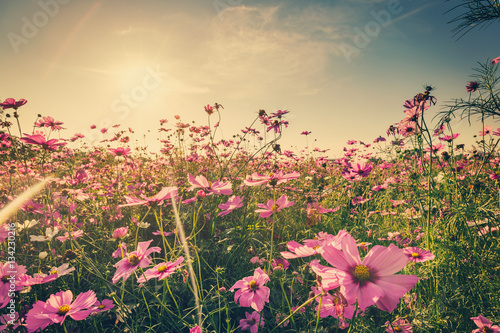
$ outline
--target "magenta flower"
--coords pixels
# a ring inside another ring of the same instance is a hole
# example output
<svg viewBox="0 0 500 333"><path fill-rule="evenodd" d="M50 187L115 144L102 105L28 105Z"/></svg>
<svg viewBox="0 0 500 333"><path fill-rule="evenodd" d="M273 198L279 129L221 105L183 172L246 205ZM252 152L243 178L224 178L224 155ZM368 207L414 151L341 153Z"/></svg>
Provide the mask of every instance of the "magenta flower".
<svg viewBox="0 0 500 333"><path fill-rule="evenodd" d="M443 141L450 142L452 141L460 135L460 133L454 133L454 134L450 136L451 135L446 135L442 137L439 137L439 140Z"/></svg>
<svg viewBox="0 0 500 333"><path fill-rule="evenodd" d="M424 262L430 260L432 260L436 257L429 251L424 250L417 247L408 247L403 249L404 253L408 258L409 261L418 262Z"/></svg>
<svg viewBox="0 0 500 333"><path fill-rule="evenodd" d="M34 134L36 135L27 135L24 137L20 138L21 141L28 144L40 145L43 149L48 150L56 150L59 146L63 146L67 144L68 143L62 142L57 142L60 141L56 139L52 139L47 141L44 136L39 134Z"/></svg>
<svg viewBox="0 0 500 333"><path fill-rule="evenodd" d="M101 302L97 300L94 304L94 312L97 313L101 312L108 311L115 307L113 300L107 299L105 299Z"/></svg>
<svg viewBox="0 0 500 333"><path fill-rule="evenodd" d="M387 321L385 324L386 328L385 332L392 333L402 332L403 333L413 333L412 326L406 319L404 319L400 318L391 323L391 322Z"/></svg>
<svg viewBox="0 0 500 333"><path fill-rule="evenodd" d="M3 103L0 103L0 106L2 106L4 110L10 108L14 108L16 111L17 109L17 108L27 103L27 100L25 99L21 99L17 101L15 99L11 98L7 98Z"/></svg>
<svg viewBox="0 0 500 333"><path fill-rule="evenodd" d="M489 320L481 315L479 315L481 316L469 318L478 326L478 329L473 330L472 333L482 333L486 332L491 333L496 333L500 332L500 328L497 324L492 326L493 323Z"/></svg>
<svg viewBox="0 0 500 333"><path fill-rule="evenodd" d="M259 325L263 328L265 324L263 319L258 312L255 311L251 314L245 311L245 319L241 319L240 322L239 328L243 331L248 330L252 333L254 333L258 332Z"/></svg>
<svg viewBox="0 0 500 333"><path fill-rule="evenodd" d="M492 65L494 65L500 62L500 57L496 57L498 58L494 58L491 62Z"/></svg>
<svg viewBox="0 0 500 333"><path fill-rule="evenodd" d="M202 333L202 332L201 328L197 325L196 326L190 329L189 333Z"/></svg>
<svg viewBox="0 0 500 333"><path fill-rule="evenodd" d="M142 242L138 243L137 250L127 254L128 255L113 266L118 268L112 280L113 284L114 284L123 277L125 281L138 267L144 268L148 266L151 262L149 255L154 252L158 253L162 250L158 247L148 248L152 241L153 240Z"/></svg>
<svg viewBox="0 0 500 333"><path fill-rule="evenodd" d="M123 196L127 202L126 204L119 205L118 208L129 206L142 205L147 205L151 206L162 205L164 200L169 199L177 196L177 187L165 187L158 193L154 197L149 198L141 194L142 200L134 197L128 196Z"/></svg>
<svg viewBox="0 0 500 333"><path fill-rule="evenodd" d="M112 253L112 257L115 258L123 258L128 255L126 243L120 243L119 245L118 243L118 248Z"/></svg>
<svg viewBox="0 0 500 333"><path fill-rule="evenodd" d="M270 280L268 276L261 268L257 268L254 272L253 276L246 277L236 282L228 291L233 291L236 289L240 289L235 294L234 301L244 307L251 307L257 311L261 311L264 307L264 303L269 301L270 289L263 285Z"/></svg>
<svg viewBox="0 0 500 333"><path fill-rule="evenodd" d="M59 126L63 124L63 122L53 120L55 119L51 117L43 117L42 119L38 120L39 121L35 123L35 127L50 127L52 131L53 130L59 130L63 129L63 127Z"/></svg>
<svg viewBox="0 0 500 333"><path fill-rule="evenodd" d="M467 83L466 87L466 91L469 93L474 92L478 89L479 85L479 83L475 81L471 81Z"/></svg>
<svg viewBox="0 0 500 333"><path fill-rule="evenodd" d="M191 185L186 191L191 191L197 188L201 188L209 193L213 193L219 195L223 194L224 195L232 195L232 182L220 182L222 181L209 182L205 177L201 175L195 178L192 174L188 174L188 180Z"/></svg>
<svg viewBox="0 0 500 333"><path fill-rule="evenodd" d="M284 270L288 269L289 265L289 262L285 259L273 259L273 262L272 260L271 265L273 269L273 271L280 270Z"/></svg>
<svg viewBox="0 0 500 333"><path fill-rule="evenodd" d="M300 134L302 135L306 135L306 136L312 133L310 132L312 131L304 131Z"/></svg>
<svg viewBox="0 0 500 333"><path fill-rule="evenodd" d="M26 326L29 332L33 332L39 329L43 330L49 325L56 323L63 324L64 320L69 316L75 320L85 320L93 310L93 306L97 300L94 291L89 291L78 295L74 301L71 290L62 291L50 296L46 302L41 301L37 301L31 310L27 313L26 320Z"/></svg>
<svg viewBox="0 0 500 333"><path fill-rule="evenodd" d="M112 148L107 149L115 156L127 156L131 154L131 149L129 148L125 148L119 147L114 149Z"/></svg>
<svg viewBox="0 0 500 333"><path fill-rule="evenodd" d="M282 195L276 202L272 199L267 202L267 204L257 204L257 208L258 207L263 209L259 209L255 210L255 212L260 213L259 217L264 218L266 218L277 212L278 212L285 208L292 206L294 203L294 201L288 201L288 199L286 195Z"/></svg>
<svg viewBox="0 0 500 333"><path fill-rule="evenodd" d="M493 130L492 126L490 125L486 125L488 126L484 126L484 129L480 131L479 130L479 135L482 136L489 135Z"/></svg>
<svg viewBox="0 0 500 333"><path fill-rule="evenodd" d="M218 212L218 216L224 216L228 214L234 210L243 206L243 198L245 197L235 196L231 196L225 204L221 204L217 207L223 211Z"/></svg>
<svg viewBox="0 0 500 333"><path fill-rule="evenodd" d="M335 268L325 267L318 264L313 270L322 277L323 287L327 290L341 287L349 304L357 303L362 312L369 306L374 304L382 310L392 312L396 307L401 297L417 283L419 277L412 275L394 275L405 267L408 261L403 250L391 243L388 247L374 246L361 262L355 239L350 235L346 235L341 242L342 252L331 245L324 246L320 251L323 258Z"/></svg>
<svg viewBox="0 0 500 333"><path fill-rule="evenodd" d="M185 265L181 264L185 259L181 256L174 262L168 262L159 264L152 268L147 270L144 274L138 278L137 282L140 283L144 282L153 278L158 278L158 280L162 280L168 277L181 267Z"/></svg>

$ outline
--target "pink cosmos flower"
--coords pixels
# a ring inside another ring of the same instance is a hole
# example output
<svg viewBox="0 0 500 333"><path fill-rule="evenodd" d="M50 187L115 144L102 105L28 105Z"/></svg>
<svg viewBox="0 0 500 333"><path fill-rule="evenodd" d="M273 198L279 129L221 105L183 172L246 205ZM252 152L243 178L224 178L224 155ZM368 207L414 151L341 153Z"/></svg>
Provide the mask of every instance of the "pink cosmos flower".
<svg viewBox="0 0 500 333"><path fill-rule="evenodd" d="M144 268L148 266L151 262L149 255L154 252L158 253L162 250L158 247L148 248L152 241L153 240L142 242L138 243L137 250L127 254L128 255L113 266L118 268L112 280L113 284L114 284L123 277L125 281L138 267Z"/></svg>
<svg viewBox="0 0 500 333"><path fill-rule="evenodd" d="M474 92L478 89L479 85L479 83L475 81L471 81L467 83L466 87L466 91L469 93Z"/></svg>
<svg viewBox="0 0 500 333"><path fill-rule="evenodd" d="M177 189L179 188L175 187L165 187L158 193L154 197L149 198L141 194L142 200L134 197L128 196L123 196L127 202L126 204L119 205L118 208L129 206L144 205L154 206L158 205L162 205L164 200L169 199L177 196Z"/></svg>
<svg viewBox="0 0 500 333"><path fill-rule="evenodd" d="M363 311L369 306L374 304L382 310L392 312L396 307L401 297L417 283L419 277L412 275L394 275L407 265L408 260L403 250L392 244L388 247L374 246L361 262L355 239L350 235L346 235L341 242L342 251L331 245L324 246L320 251L323 258L335 268L326 267L318 264L310 267L322 277L323 289L330 290L340 287L349 304L354 304L357 300L359 308Z"/></svg>
<svg viewBox="0 0 500 333"><path fill-rule="evenodd" d="M304 131L300 134L302 135L306 135L306 136L312 133L309 131Z"/></svg>
<svg viewBox="0 0 500 333"><path fill-rule="evenodd" d="M461 134L459 133L454 133L454 134L450 136L451 135L446 135L442 137L439 137L439 140L443 141L450 142L456 138Z"/></svg>
<svg viewBox="0 0 500 333"><path fill-rule="evenodd" d="M52 267L50 271L50 275L45 276L41 282L42 283L46 283L55 280L60 277L68 274L74 271L76 269L73 267L69 268L69 263L65 263L58 267Z"/></svg>
<svg viewBox="0 0 500 333"><path fill-rule="evenodd" d="M430 260L432 260L436 257L429 251L424 250L417 247L408 247L403 249L404 253L408 258L409 261L418 262L424 262Z"/></svg>
<svg viewBox="0 0 500 333"><path fill-rule="evenodd" d="M97 300L94 291L89 291L78 295L73 302L73 294L70 289L66 291L62 291L50 296L46 302L41 301L37 301L31 310L27 313L26 322L26 326L29 332L33 332L39 329L43 330L49 325L56 323L63 324L64 320L69 316L75 320L85 320L93 310L93 306Z"/></svg>
<svg viewBox="0 0 500 333"><path fill-rule="evenodd" d="M63 127L59 126L63 124L63 122L53 120L55 119L51 117L44 117L35 123L35 127L50 127L52 131L53 130L59 130L63 129Z"/></svg>
<svg viewBox="0 0 500 333"><path fill-rule="evenodd" d="M498 58L494 58L491 62L492 65L494 65L500 62L500 57L496 57Z"/></svg>
<svg viewBox="0 0 500 333"><path fill-rule="evenodd" d="M352 319L355 309L354 305L349 305L343 294L339 291L335 291L333 295L327 292L321 288L311 287L312 291L310 294L315 296L321 293L325 293L321 300L321 309L319 305L320 298L316 298L315 300L318 304L315 309L315 311L319 311L319 314L321 318L332 316L339 319L344 325L349 325L343 320L346 318Z"/></svg>
<svg viewBox="0 0 500 333"><path fill-rule="evenodd" d="M201 328L197 325L196 326L190 329L189 333L202 333L202 332Z"/></svg>
<svg viewBox="0 0 500 333"><path fill-rule="evenodd" d="M115 156L129 156L131 153L131 149L129 148L125 148L119 147L114 149L112 148L107 149Z"/></svg>
<svg viewBox="0 0 500 333"><path fill-rule="evenodd" d="M119 245L118 243L118 248L112 253L112 257L115 258L123 258L127 256L128 255L126 243L120 243Z"/></svg>
<svg viewBox="0 0 500 333"><path fill-rule="evenodd" d="M144 275L140 276L137 281L138 283L142 283L153 278L158 278L158 280L162 280L168 277L181 267L185 265L181 264L185 259L181 256L174 263L170 262L162 263L144 272Z"/></svg>
<svg viewBox="0 0 500 333"><path fill-rule="evenodd" d="M57 239L58 240L62 242L67 241L65 240L71 239L73 240L82 236L83 236L83 230L79 230L69 233L67 232L66 231L64 236L58 236Z"/></svg>
<svg viewBox="0 0 500 333"><path fill-rule="evenodd" d="M336 235L332 235L322 232L315 235L315 239L308 239L304 240L304 245L301 244L295 241L291 241L287 243L287 247L290 252L281 252L282 256L287 259L293 259L295 258L311 256L319 253L320 249L324 246L331 245L341 250L341 244L342 238L349 234L346 232L348 231L342 230Z"/></svg>
<svg viewBox="0 0 500 333"><path fill-rule="evenodd" d="M387 321L385 324L386 328L385 332L392 333L400 332L405 333L413 333L412 326L406 319L404 319L400 318L391 323L391 322Z"/></svg>
<svg viewBox="0 0 500 333"><path fill-rule="evenodd" d="M21 99L17 101L15 99L11 98L7 98L3 103L0 103L0 105L4 110L10 108L14 108L16 111L17 109L17 108L27 103L27 100L25 99Z"/></svg>
<svg viewBox="0 0 500 333"><path fill-rule="evenodd" d="M500 332L500 328L497 324L492 326L493 323L489 320L481 315L479 315L481 316L469 318L478 326L478 329L473 330L472 333L482 333L486 332L491 333L496 333Z"/></svg>
<svg viewBox="0 0 500 333"><path fill-rule="evenodd" d="M275 173L271 173L267 176L262 175L256 172L251 175L247 176L245 180L243 181L245 185L250 186L255 186L268 183L275 186L280 184L286 182L291 179L295 179L299 177L300 173L296 171L290 173L284 174L281 170Z"/></svg>
<svg viewBox="0 0 500 333"><path fill-rule="evenodd" d="M20 277L26 274L27 270L25 266L19 265L15 262L5 262L4 264L0 263L0 290L7 292L11 282L15 282L15 290L17 291L22 289L21 280L20 282Z"/></svg>
<svg viewBox="0 0 500 333"><path fill-rule="evenodd" d="M484 130L479 131L479 135L482 136L483 136L487 135L491 133L493 129L491 125L486 125L488 126L484 126Z"/></svg>
<svg viewBox="0 0 500 333"><path fill-rule="evenodd" d="M260 315L258 312L255 311L251 314L245 311L245 319L241 319L240 322L239 328L243 331L248 330L250 330L250 333L254 333L258 332L259 325L261 326L259 327L264 327L264 320Z"/></svg>
<svg viewBox="0 0 500 333"><path fill-rule="evenodd" d="M16 330L16 328L20 326L21 324L19 320L19 313L17 312L13 312L15 313L12 313L0 315L0 332L12 332ZM10 297L9 300L10 302ZM10 324L13 323L15 324Z"/></svg>
<svg viewBox="0 0 500 333"><path fill-rule="evenodd" d="M267 204L257 204L257 208L258 207L263 209L259 209L255 210L255 212L260 213L259 217L264 218L266 218L277 212L278 212L285 208L292 206L294 203L294 201L288 201L288 199L286 195L282 195L276 202L272 199L267 202Z"/></svg>
<svg viewBox="0 0 500 333"><path fill-rule="evenodd" d="M270 289L263 285L270 280L268 276L261 268L257 268L254 272L253 276L246 277L236 282L228 291L233 291L236 289L240 289L235 294L234 299L235 303L239 303L241 306L250 307L257 311L261 311L264 307L264 303L269 301Z"/></svg>
<svg viewBox="0 0 500 333"><path fill-rule="evenodd" d="M101 302L97 300L94 304L94 313L105 312L103 311L108 311L115 307L113 300L107 299L105 299Z"/></svg>
<svg viewBox="0 0 500 333"><path fill-rule="evenodd" d="M272 260L271 265L273 269L273 271L280 270L284 270L288 269L289 265L289 262L285 259L273 259L273 262Z"/></svg>
<svg viewBox="0 0 500 333"><path fill-rule="evenodd" d="M224 195L232 195L232 182L220 182L222 181L209 182L205 177L201 175L195 178L192 174L188 174L188 180L191 185L186 191L191 191L197 188L200 188L206 191L210 194L213 193L219 195L223 194Z"/></svg>
<svg viewBox="0 0 500 333"><path fill-rule="evenodd" d="M56 150L59 146L63 146L67 144L68 143L62 142L57 142L60 141L56 139L52 139L47 141L44 136L39 134L31 135L26 135L25 133L26 136L19 139L24 143L38 145L42 146L43 149L48 150Z"/></svg>
<svg viewBox="0 0 500 333"><path fill-rule="evenodd" d="M121 238L125 237L128 232L128 227L129 226L125 227L118 228L113 231L112 238L115 239Z"/></svg>
<svg viewBox="0 0 500 333"><path fill-rule="evenodd" d="M217 207L223 211L218 212L218 216L224 216L228 214L234 210L243 206L243 201L244 197L236 196L231 196L225 204L221 204Z"/></svg>

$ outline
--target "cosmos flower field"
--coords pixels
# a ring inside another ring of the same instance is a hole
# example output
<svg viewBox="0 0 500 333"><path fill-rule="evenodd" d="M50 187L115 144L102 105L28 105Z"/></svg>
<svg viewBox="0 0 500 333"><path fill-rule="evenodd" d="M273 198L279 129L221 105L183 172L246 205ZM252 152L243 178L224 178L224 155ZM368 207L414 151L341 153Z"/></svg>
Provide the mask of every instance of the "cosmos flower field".
<svg viewBox="0 0 500 333"><path fill-rule="evenodd" d="M401 121L381 131L387 133L368 143L354 139L346 143L342 157L333 159L319 148L295 152L282 150L278 139L287 134L287 110L259 111L254 122L244 129L237 129L230 141L218 138L218 124L225 119L222 104L200 106L200 119L207 119L201 126L177 116L159 120L158 135L164 147L156 154L132 145L133 129L117 126L99 129L106 139L88 144L81 134L67 135L63 120L23 112L27 100L9 98L4 101L0 139L0 195L1 214L0 239L0 330L7 332L457 332L500 332L500 239L499 144L500 130L492 127L499 90L489 83L498 66L495 61L484 65L484 77L468 83L466 89L474 106L460 100L438 119L426 119L435 102L431 85L402 100ZM475 147L457 144L461 133L454 133L449 121L456 111L479 117L481 127ZM36 118L31 129L20 128L19 118Z"/></svg>

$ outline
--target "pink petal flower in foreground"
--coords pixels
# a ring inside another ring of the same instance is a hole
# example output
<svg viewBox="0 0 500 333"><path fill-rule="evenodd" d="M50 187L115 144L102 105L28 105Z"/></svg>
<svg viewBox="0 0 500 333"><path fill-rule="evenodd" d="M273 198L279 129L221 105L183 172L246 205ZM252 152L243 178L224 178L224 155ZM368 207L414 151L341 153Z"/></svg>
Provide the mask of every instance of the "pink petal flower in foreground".
<svg viewBox="0 0 500 333"><path fill-rule="evenodd" d="M240 322L239 328L243 331L248 330L250 330L250 333L254 333L258 332L258 329L259 325L263 328L265 324L263 319L258 312L255 311L251 314L245 311L245 319L241 319Z"/></svg>
<svg viewBox="0 0 500 333"><path fill-rule="evenodd" d="M500 332L500 328L497 324L492 326L492 322L486 318L481 315L479 315L481 316L469 318L478 326L478 329L472 331L472 333L482 333L486 332L491 333L496 333Z"/></svg>
<svg viewBox="0 0 500 333"><path fill-rule="evenodd" d="M93 306L97 300L94 291L89 291L78 295L74 301L71 290L62 291L50 296L46 302L41 301L37 301L31 310L27 313L26 322L26 326L29 332L33 332L39 329L42 330L51 324L58 323L62 325L67 316L69 316L75 320L85 320L93 310Z"/></svg>
<svg viewBox="0 0 500 333"><path fill-rule="evenodd" d="M276 202L272 199L267 202L267 204L257 204L257 208L258 207L263 209L258 209L254 211L258 213L260 212L262 214L258 215L262 218L266 218L277 212L278 212L285 208L292 206L294 203L294 201L288 201L288 199L286 195L282 195Z"/></svg>
<svg viewBox="0 0 500 333"><path fill-rule="evenodd" d="M236 289L240 289L235 294L234 301L244 307L251 307L257 311L261 311L264 307L265 302L269 302L270 289L263 285L270 280L268 275L260 268L257 268L254 272L253 276L246 277L236 282L228 291L233 291Z"/></svg>
<svg viewBox="0 0 500 333"><path fill-rule="evenodd" d="M281 252L281 254L284 258L289 259L311 256L319 253L321 248L326 245L331 245L341 250L341 242L342 238L349 234L346 232L348 231L342 230L336 235L332 235L325 233L321 232L316 235L315 239L308 239L304 240L304 245L301 244L295 241L291 241L287 243L287 247L290 252Z"/></svg>
<svg viewBox="0 0 500 333"><path fill-rule="evenodd" d="M185 265L181 264L185 259L181 256L174 262L168 262L159 264L152 268L147 270L143 275L138 278L137 282L140 283L147 282L145 281L154 278L158 278L158 280L162 280L168 277L181 267Z"/></svg>
<svg viewBox="0 0 500 333"><path fill-rule="evenodd" d="M342 290L349 304L354 304L357 300L359 308L363 311L369 306L374 304L382 310L392 312L396 307L404 294L415 286L419 278L414 275L394 275L406 266L408 260L403 250L392 244L388 247L374 246L362 261L355 240L350 234L343 238L341 243L342 251L331 245L324 246L320 251L323 258L335 268L325 272L320 271L316 273L323 278L323 287L328 290L342 286ZM328 278L330 282L325 283L325 278ZM335 276L339 280L335 282Z"/></svg>
<svg viewBox="0 0 500 333"><path fill-rule="evenodd" d="M232 183L230 182L215 181L213 183L209 181L203 176L197 176L196 178L192 175L188 173L188 180L191 185L186 191L191 191L197 188L201 188L209 193L213 193L219 195L223 194L224 195L232 195Z"/></svg>
<svg viewBox="0 0 500 333"><path fill-rule="evenodd" d="M150 198L141 195L142 199L137 198L129 196L123 196L127 202L126 204L119 205L118 208L129 206L142 205L147 205L151 206L162 205L164 200L169 199L177 196L177 187L165 187L158 193L154 196Z"/></svg>
<svg viewBox="0 0 500 333"><path fill-rule="evenodd" d="M153 240L142 242L138 243L137 250L127 254L128 255L113 266L118 268L112 280L113 284L114 284L123 277L125 281L138 267L144 268L148 266L151 262L149 255L154 252L158 253L162 250L158 247L148 248L152 241Z"/></svg>
<svg viewBox="0 0 500 333"><path fill-rule="evenodd" d="M4 110L9 108L13 108L16 109L21 106L27 103L27 100L25 99L21 99L17 101L15 99L11 98L7 98L3 103L0 103L0 105Z"/></svg>
<svg viewBox="0 0 500 333"><path fill-rule="evenodd" d="M20 141L25 142L23 143L38 145L42 146L43 149L48 150L56 150L59 146L63 146L67 144L68 143L62 142L57 142L60 141L56 139L52 139L47 141L44 136L39 134L34 134L36 135L27 135L24 137L20 138Z"/></svg>
<svg viewBox="0 0 500 333"><path fill-rule="evenodd" d="M218 212L218 216L224 216L228 214L234 210L243 206L243 198L245 197L235 196L231 196L225 204L221 204L217 207L223 211Z"/></svg>
<svg viewBox="0 0 500 333"><path fill-rule="evenodd" d="M421 249L417 247L408 247L403 249L404 253L408 258L409 261L418 262L424 262L429 260L433 260L435 257L431 252Z"/></svg>

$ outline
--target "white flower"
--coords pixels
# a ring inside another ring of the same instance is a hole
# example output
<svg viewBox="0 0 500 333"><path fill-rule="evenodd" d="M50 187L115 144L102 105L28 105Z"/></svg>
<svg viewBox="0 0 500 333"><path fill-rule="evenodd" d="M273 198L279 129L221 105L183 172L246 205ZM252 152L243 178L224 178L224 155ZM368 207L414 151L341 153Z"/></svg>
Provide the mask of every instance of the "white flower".
<svg viewBox="0 0 500 333"><path fill-rule="evenodd" d="M47 257L48 253L47 251L44 251L39 253L39 258L41 259L45 259Z"/></svg>
<svg viewBox="0 0 500 333"><path fill-rule="evenodd" d="M32 221L26 220L23 224L17 223L16 224L16 225L18 232L21 232L22 230L31 228L37 224L38 224L38 221L34 220L36 219L31 220Z"/></svg>
<svg viewBox="0 0 500 333"><path fill-rule="evenodd" d="M33 241L43 242L46 241L51 241L54 236L59 232L59 229L56 227L53 228L55 229L47 228L46 231L45 236L40 236L30 235L30 240Z"/></svg>
<svg viewBox="0 0 500 333"><path fill-rule="evenodd" d="M136 225L140 228L144 228L145 229L149 227L150 225L150 223L145 222L141 222L138 224Z"/></svg>

